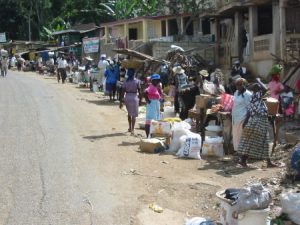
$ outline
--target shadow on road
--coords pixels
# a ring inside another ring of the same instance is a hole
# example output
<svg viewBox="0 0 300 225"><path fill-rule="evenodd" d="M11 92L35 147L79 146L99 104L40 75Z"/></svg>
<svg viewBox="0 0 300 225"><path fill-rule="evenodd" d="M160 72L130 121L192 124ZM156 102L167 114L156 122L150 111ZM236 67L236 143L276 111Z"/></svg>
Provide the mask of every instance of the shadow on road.
<svg viewBox="0 0 300 225"><path fill-rule="evenodd" d="M99 105L114 106L118 105L117 104L117 103L109 101L108 99L103 99L99 100L87 100L88 103Z"/></svg>
<svg viewBox="0 0 300 225"><path fill-rule="evenodd" d="M126 146L124 147L129 146L136 146L140 144L140 141L136 142L128 142L124 141L121 143L117 145L120 146Z"/></svg>
<svg viewBox="0 0 300 225"><path fill-rule="evenodd" d="M85 139L92 140L90 141L94 140L106 138L120 136L126 136L126 134L122 133L114 133L110 134L96 135L86 136L82 137Z"/></svg>
<svg viewBox="0 0 300 225"><path fill-rule="evenodd" d="M226 177L232 177L232 175L236 175L244 173L249 171L259 169L255 167L241 168L237 167L236 163L232 162L223 162L213 158L205 158L205 159L201 161L203 162L202 164L198 169L199 171L206 170L216 170L216 174Z"/></svg>

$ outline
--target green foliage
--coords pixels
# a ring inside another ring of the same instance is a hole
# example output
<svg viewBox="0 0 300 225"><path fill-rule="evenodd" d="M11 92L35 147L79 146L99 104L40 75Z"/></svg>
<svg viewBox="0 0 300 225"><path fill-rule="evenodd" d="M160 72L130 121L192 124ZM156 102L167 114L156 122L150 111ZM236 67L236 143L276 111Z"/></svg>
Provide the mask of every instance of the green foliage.
<svg viewBox="0 0 300 225"><path fill-rule="evenodd" d="M7 31L15 39L29 39L28 31L30 26L32 35L32 39L51 39L50 32L64 29L67 24L86 23L93 22L97 24L114 20L133 18L138 16L165 15L166 8L172 14L178 16L182 13L190 13L192 18L196 18L201 12L210 8L212 0L130 0L43 0L0 0L0 22L2 31Z"/></svg>

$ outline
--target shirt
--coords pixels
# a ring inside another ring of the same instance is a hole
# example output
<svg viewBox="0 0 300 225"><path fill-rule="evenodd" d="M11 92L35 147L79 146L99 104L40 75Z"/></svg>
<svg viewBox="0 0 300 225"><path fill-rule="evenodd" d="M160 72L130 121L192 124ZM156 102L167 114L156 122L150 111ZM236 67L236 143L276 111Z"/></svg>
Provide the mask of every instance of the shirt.
<svg viewBox="0 0 300 225"><path fill-rule="evenodd" d="M239 95L237 90L234 94L234 103L232 113L232 118L233 124L239 123L245 120L248 110L248 105L249 107L252 95L252 93L248 90L247 89L244 93Z"/></svg>
<svg viewBox="0 0 300 225"><path fill-rule="evenodd" d="M106 82L108 84L116 84L118 79L118 75L115 70L111 69L107 69L105 72Z"/></svg>
<svg viewBox="0 0 300 225"><path fill-rule="evenodd" d="M147 87L146 91L148 95L148 97L151 101L151 99L159 100L161 97L161 95L160 95L158 87L157 87L152 84L150 84L148 88Z"/></svg>
<svg viewBox="0 0 300 225"><path fill-rule="evenodd" d="M59 59L58 62L58 68L66 68L67 66L67 61L64 59Z"/></svg>
<svg viewBox="0 0 300 225"><path fill-rule="evenodd" d="M180 89L185 85L187 85L187 78L186 74L182 73L183 74L179 74L177 75L178 89Z"/></svg>
<svg viewBox="0 0 300 225"><path fill-rule="evenodd" d="M268 86L270 90L271 97L276 99L279 100L279 96L281 91L284 90L284 87L281 82L271 81L270 81L268 85Z"/></svg>
<svg viewBox="0 0 300 225"><path fill-rule="evenodd" d="M287 93L285 92L281 93L280 96L282 100L284 103L287 103L291 100L289 99L293 99L293 94L291 91Z"/></svg>

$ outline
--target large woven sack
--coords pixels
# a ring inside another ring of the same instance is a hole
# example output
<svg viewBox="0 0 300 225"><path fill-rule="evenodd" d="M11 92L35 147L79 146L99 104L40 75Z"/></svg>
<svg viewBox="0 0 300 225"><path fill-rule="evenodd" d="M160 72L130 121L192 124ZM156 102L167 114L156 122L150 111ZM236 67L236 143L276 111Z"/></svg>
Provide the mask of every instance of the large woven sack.
<svg viewBox="0 0 300 225"><path fill-rule="evenodd" d="M140 60L123 60L121 63L124 68L129 68L136 69L142 66L144 62Z"/></svg>

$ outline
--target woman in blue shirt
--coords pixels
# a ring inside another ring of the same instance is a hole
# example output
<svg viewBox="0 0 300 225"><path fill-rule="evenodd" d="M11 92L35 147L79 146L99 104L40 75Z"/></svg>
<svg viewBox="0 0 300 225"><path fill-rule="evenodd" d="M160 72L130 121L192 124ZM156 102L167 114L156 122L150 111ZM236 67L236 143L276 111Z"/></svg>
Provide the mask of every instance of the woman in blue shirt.
<svg viewBox="0 0 300 225"><path fill-rule="evenodd" d="M108 68L107 68L105 72L106 84L106 92L110 93L109 94L110 101L115 101L116 87L118 79L119 73L118 74L119 70L117 69L116 69L112 62L111 62Z"/></svg>

